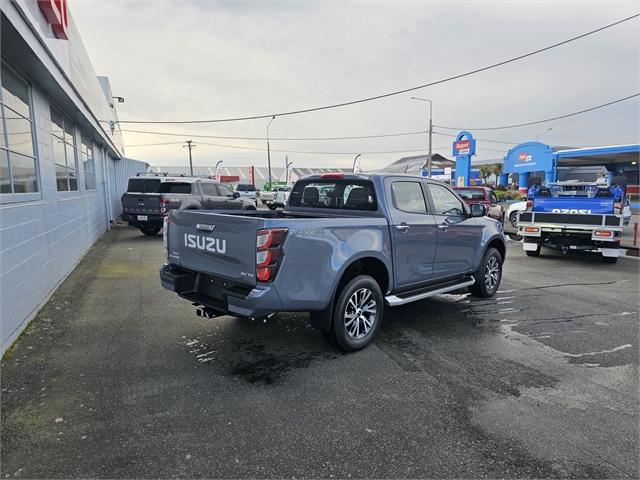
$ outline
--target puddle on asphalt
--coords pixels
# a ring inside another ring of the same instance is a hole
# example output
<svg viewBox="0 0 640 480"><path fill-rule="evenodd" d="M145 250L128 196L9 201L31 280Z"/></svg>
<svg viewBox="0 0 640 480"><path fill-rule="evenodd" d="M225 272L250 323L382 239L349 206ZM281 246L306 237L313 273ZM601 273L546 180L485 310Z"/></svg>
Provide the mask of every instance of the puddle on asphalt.
<svg viewBox="0 0 640 480"><path fill-rule="evenodd" d="M284 380L296 370L307 368L317 361L334 360L343 355L325 342L308 324L307 319L301 319L299 315L291 315L281 315L276 319L271 321L270 330L265 330L253 324L241 324L237 329L223 328L220 324L212 325L208 333L191 338L183 337L182 344L195 361L202 365L215 370L218 374L240 379L251 384L273 385ZM300 343L300 336L305 336L308 343ZM296 337L296 330L300 331Z"/></svg>

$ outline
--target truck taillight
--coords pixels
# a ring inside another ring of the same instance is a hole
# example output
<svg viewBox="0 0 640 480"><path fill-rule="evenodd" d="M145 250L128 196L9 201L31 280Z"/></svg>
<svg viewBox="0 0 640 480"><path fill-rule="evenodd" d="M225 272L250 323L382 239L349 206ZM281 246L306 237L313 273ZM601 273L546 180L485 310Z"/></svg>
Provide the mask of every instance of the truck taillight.
<svg viewBox="0 0 640 480"><path fill-rule="evenodd" d="M611 237L613 236L613 232L612 231L604 230L595 230L593 233L594 236L599 237Z"/></svg>
<svg viewBox="0 0 640 480"><path fill-rule="evenodd" d="M168 211L168 208L170 203L169 199L163 198L161 198L160 201L160 214L163 215L167 215Z"/></svg>
<svg viewBox="0 0 640 480"><path fill-rule="evenodd" d="M168 215L164 217L163 222L163 244L165 255L165 263L169 265L169 260L168 237L168 232L170 221L170 216Z"/></svg>
<svg viewBox="0 0 640 480"><path fill-rule="evenodd" d="M283 254L282 249L283 242L288 229L280 228L258 230L256 240L256 263L257 279L262 282L268 282L274 279L279 265L279 261Z"/></svg>
<svg viewBox="0 0 640 480"><path fill-rule="evenodd" d="M620 202L615 202L614 205L614 213L622 213L622 203Z"/></svg>
<svg viewBox="0 0 640 480"><path fill-rule="evenodd" d="M526 208L529 209L533 207L533 201L531 200L527 200L526 204Z"/></svg>

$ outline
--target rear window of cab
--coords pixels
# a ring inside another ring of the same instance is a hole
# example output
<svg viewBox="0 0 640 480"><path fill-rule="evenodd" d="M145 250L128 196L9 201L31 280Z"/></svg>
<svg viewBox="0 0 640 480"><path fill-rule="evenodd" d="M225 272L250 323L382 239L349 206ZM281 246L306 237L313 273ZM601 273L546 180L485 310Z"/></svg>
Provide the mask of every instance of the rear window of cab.
<svg viewBox="0 0 640 480"><path fill-rule="evenodd" d="M314 208L347 210L366 211L377 211L378 207L373 186L369 180L333 180L320 180L300 181L296 182L290 194L289 201L289 207Z"/></svg>

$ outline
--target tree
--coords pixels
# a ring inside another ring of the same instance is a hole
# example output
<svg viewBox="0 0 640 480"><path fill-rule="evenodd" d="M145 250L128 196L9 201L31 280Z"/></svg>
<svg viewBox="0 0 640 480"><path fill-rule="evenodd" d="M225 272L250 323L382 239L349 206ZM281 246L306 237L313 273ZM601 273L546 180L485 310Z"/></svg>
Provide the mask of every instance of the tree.
<svg viewBox="0 0 640 480"><path fill-rule="evenodd" d="M480 175L482 176L484 185L485 184L487 184L487 180L489 176L493 173L492 166L490 165L480 165L479 168Z"/></svg>
<svg viewBox="0 0 640 480"><path fill-rule="evenodd" d="M497 176L497 177L503 173L503 164L501 163L497 163L492 166L492 173Z"/></svg>

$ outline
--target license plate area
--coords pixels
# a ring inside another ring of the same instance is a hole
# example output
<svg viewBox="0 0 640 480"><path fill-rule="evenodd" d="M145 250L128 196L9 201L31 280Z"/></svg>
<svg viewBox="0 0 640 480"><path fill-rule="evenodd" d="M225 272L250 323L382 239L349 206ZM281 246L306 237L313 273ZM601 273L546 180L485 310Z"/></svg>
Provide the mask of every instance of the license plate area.
<svg viewBox="0 0 640 480"><path fill-rule="evenodd" d="M148 221L148 216L146 215L137 215L137 220L140 221Z"/></svg>

